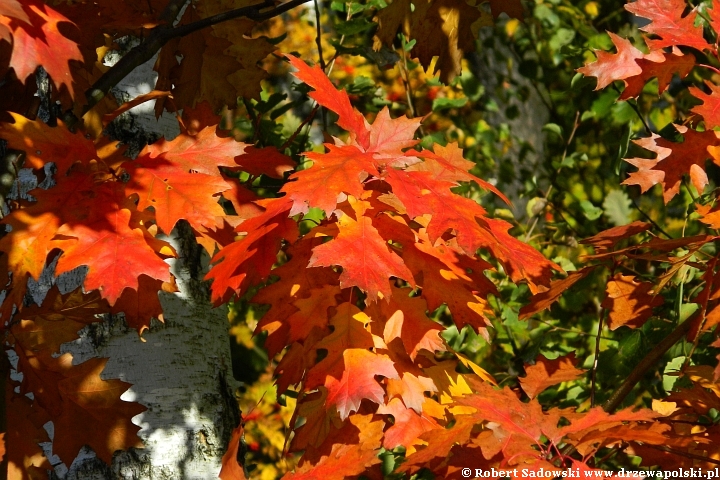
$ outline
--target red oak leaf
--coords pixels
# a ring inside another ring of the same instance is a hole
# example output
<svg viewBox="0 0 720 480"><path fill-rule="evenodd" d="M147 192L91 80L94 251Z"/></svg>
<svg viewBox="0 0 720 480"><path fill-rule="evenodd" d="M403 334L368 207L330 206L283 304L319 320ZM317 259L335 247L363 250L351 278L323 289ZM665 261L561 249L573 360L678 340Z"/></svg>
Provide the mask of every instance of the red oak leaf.
<svg viewBox="0 0 720 480"><path fill-rule="evenodd" d="M637 65L642 69L642 73L626 79L626 87L619 98L621 100L636 97L641 93L646 83L653 78L657 78L658 82L658 93L661 94L666 90L675 74L682 78L686 77L695 65L696 61L695 57L691 54L684 54L676 48L672 53L664 54L658 51L641 59L636 60Z"/></svg>
<svg viewBox="0 0 720 480"><path fill-rule="evenodd" d="M284 198L257 201L258 205L266 208L265 212L240 224L236 229L239 233L247 233L244 238L221 249L212 259L213 266L204 279L213 280L211 287L211 296L216 305L227 301L235 293L241 296L251 284L256 284L268 277L277 257L283 239L294 242L299 234L296 222L287 217L292 204Z"/></svg>
<svg viewBox="0 0 720 480"><path fill-rule="evenodd" d="M663 187L663 197L666 204L679 192L683 174L688 174L695 187L701 194L708 182L705 166L706 160L710 158L713 150L720 142L713 131L698 132L683 126L676 126L677 130L684 136L682 144L666 140L655 134L648 138L635 140L636 144L655 153L657 157L653 160L636 158L624 160L638 168L637 172L631 173L623 183L627 185L639 185L643 193L656 184L661 183ZM715 162L720 164L720 159Z"/></svg>
<svg viewBox="0 0 720 480"><path fill-rule="evenodd" d="M298 70L294 76L316 90L310 93L310 97L314 99L321 105L338 114L339 118L337 124L342 128L350 132L357 142L363 149L368 147L370 139L369 125L361 113L354 109L345 90L338 91L317 64L311 68L303 61L290 55L286 55L291 65Z"/></svg>
<svg viewBox="0 0 720 480"><path fill-rule="evenodd" d="M348 349L343 352L342 376L338 378L328 373L324 384L328 390L326 405L336 407L341 419L345 419L352 412L358 410L363 399L368 399L377 404L383 403L385 392L375 379L376 374L389 378L397 378L398 374L391 359L384 355L379 355L364 349Z"/></svg>
<svg viewBox="0 0 720 480"><path fill-rule="evenodd" d="M703 103L691 109L692 112L702 116L705 123L705 128L709 130L714 128L720 126L720 87L710 82L706 81L705 82L711 93L707 94L697 87L692 86L688 88L692 95L702 101Z"/></svg>
<svg viewBox="0 0 720 480"><path fill-rule="evenodd" d="M649 24L640 29L650 34L657 35L659 39L646 39L647 43L652 50L681 45L703 50L710 47L703 37L703 29L701 25L695 25L697 13L694 8L688 15L683 16L688 4L683 0L638 0L625 5L625 9L638 16L651 20Z"/></svg>
<svg viewBox="0 0 720 480"><path fill-rule="evenodd" d="M392 415L394 419L393 425L385 431L385 437L383 441L383 447L389 450L401 445L407 447L419 442L418 439L423 433L433 430L442 428L433 418L426 415L416 413L413 409L406 407L399 398L394 398L386 405L381 405L376 412L379 414Z"/></svg>
<svg viewBox="0 0 720 480"><path fill-rule="evenodd" d="M519 315L519 319L524 319L529 317L536 313L549 308L553 303L559 299L561 295L577 282L587 276L594 268L593 266L586 267L574 272L570 272L566 278L553 281L548 289L533 296L530 303L521 308Z"/></svg>
<svg viewBox="0 0 720 480"><path fill-rule="evenodd" d="M369 301L375 301L380 293L384 297L389 297L392 293L389 281L390 277L397 277L407 281L414 285L414 278L399 256L390 250L386 240L381 237L370 218L364 215L367 205L366 201L352 202L358 219L351 218L347 213L338 220L339 231L338 236L333 240L315 248L308 267L340 265L343 269L340 278L340 286L344 288L356 286L366 292Z"/></svg>
<svg viewBox="0 0 720 480"><path fill-rule="evenodd" d="M111 305L115 303L125 288L137 289L139 285L138 277L142 274L167 282L172 281L168 266L148 243L145 232L140 228L130 228L131 211L124 209L107 212L106 217L97 219L88 224L64 225L56 232L64 237L74 237L75 240L58 240L57 242L64 251L57 264L56 274L61 274L82 265L88 265L88 272L84 281L86 291L99 289L102 295Z"/></svg>
<svg viewBox="0 0 720 480"><path fill-rule="evenodd" d="M57 89L67 88L71 96L76 96L70 71L70 61L82 62L83 58L77 43L71 40L60 31L75 27L73 23L63 15L38 0L23 0L23 13L17 12L17 5L13 8L15 2L11 0L7 6L0 7L0 39L8 37L7 30L12 34L12 54L10 58L9 66L14 69L17 76L23 82L41 66L47 71Z"/></svg>
<svg viewBox="0 0 720 480"><path fill-rule="evenodd" d="M238 163L243 164L239 158L246 150L246 144L236 141L231 137L224 138L217 135L214 127L206 127L195 135L182 134L170 141L163 139L148 146L140 153L140 157L148 156L152 158L165 154L164 159L186 172L195 172L210 175L218 175L218 167L237 167ZM255 168L261 168L257 165L259 159L255 154L252 163ZM272 166L268 171L275 174L276 170Z"/></svg>
<svg viewBox="0 0 720 480"><path fill-rule="evenodd" d="M63 124L53 128L40 120L32 121L18 114L7 112L13 119L14 123L0 123L0 137L7 141L9 148L22 150L26 151L25 167L40 169L49 162L55 163L59 173L63 174L76 162L86 163L97 158L97 152L92 142L79 133L71 133Z"/></svg>
<svg viewBox="0 0 720 480"><path fill-rule="evenodd" d="M130 175L130 180L126 186L128 194L135 193L139 196L138 209L142 210L150 207L154 208L156 224L166 233L170 233L179 219L186 219L193 228L210 227L214 225L218 216L224 215L224 210L217 201L220 193L230 189L231 185L219 176L200 173L189 173L182 168L168 161L163 155L155 158L145 156L122 165Z"/></svg>
<svg viewBox="0 0 720 480"><path fill-rule="evenodd" d="M548 387L567 381L572 381L583 375L585 371L580 369L575 368L576 360L574 353L553 360L549 360L543 356L538 357L535 364L530 366L525 367L526 376L519 379L522 388L530 399L534 398Z"/></svg>
<svg viewBox="0 0 720 480"><path fill-rule="evenodd" d="M664 299L660 296L653 294L654 284L647 282L636 282L635 277L618 274L607 283L607 295L601 306L609 311L608 322L610 329L614 330L624 325L634 329L641 326L652 316L653 308L662 304Z"/></svg>
<svg viewBox="0 0 720 480"><path fill-rule="evenodd" d="M440 335L442 328L439 324L429 319L426 314L427 304L422 298L409 296L411 289L403 289L393 288L393 293L388 302L378 302L386 320L383 336L385 341L389 345L395 338L400 338L409 357L414 360L419 352L424 349L433 354L437 351L445 351L446 347Z"/></svg>
<svg viewBox="0 0 720 480"><path fill-rule="evenodd" d="M643 53L632 45L628 40L618 36L613 33L607 32L618 52L613 54L602 51L595 51L598 60L576 70L586 76L593 76L597 78L597 83L596 90L604 88L614 81L640 75L643 71L636 61L646 56Z"/></svg>
<svg viewBox="0 0 720 480"><path fill-rule="evenodd" d="M228 447L222 458L222 466L219 475L220 480L246 480L244 468L238 461L238 455L244 433L244 425L242 422L233 430Z"/></svg>
<svg viewBox="0 0 720 480"><path fill-rule="evenodd" d="M313 161L313 167L292 174L289 179L294 181L287 183L281 190L293 203L290 216L300 213L307 213L310 207L316 207L322 209L329 218L337 206L338 196L344 193L355 197L360 198L364 191L363 182L371 175L379 175L372 155L361 152L356 146L346 146L338 147L327 144L328 152L324 154L306 152L306 157Z"/></svg>

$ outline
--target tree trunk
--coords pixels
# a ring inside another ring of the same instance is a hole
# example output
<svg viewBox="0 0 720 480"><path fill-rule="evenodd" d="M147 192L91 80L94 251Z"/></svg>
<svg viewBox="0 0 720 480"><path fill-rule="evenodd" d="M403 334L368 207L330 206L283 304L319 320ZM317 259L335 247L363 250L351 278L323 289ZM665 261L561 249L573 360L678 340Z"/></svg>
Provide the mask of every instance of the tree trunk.
<svg viewBox="0 0 720 480"><path fill-rule="evenodd" d="M148 409L132 419L141 429L138 434L144 443L144 448L116 452L110 465L104 464L89 447L84 447L70 464L64 463L52 453L52 443L41 445L54 468L50 478L73 480L98 479L204 480L217 478L232 430L239 422L239 410L234 396L235 382L232 375L227 307L211 308L207 286L202 280L209 264L209 256L195 241L190 226L181 221L168 238L179 258L169 260L179 291L175 293L159 292L165 322L154 321L141 337L127 326L122 315L108 317L81 330L79 340L62 345L60 353L72 353L74 365L95 357L109 358L102 375L103 379L120 379L133 385L120 398L144 405ZM177 123L172 115L172 122L155 122L133 116L112 131L136 142L161 135L171 138L177 135ZM29 280L29 300L40 303L53 285L57 284L62 294L70 292L83 283L84 268L54 278L54 262L37 281ZM18 177L16 196L26 196L28 191L37 186L37 179L25 168ZM139 68L133 79L126 79L127 84L153 84L152 60ZM49 422L44 426L53 440L53 423ZM130 145L137 154L142 144Z"/></svg>

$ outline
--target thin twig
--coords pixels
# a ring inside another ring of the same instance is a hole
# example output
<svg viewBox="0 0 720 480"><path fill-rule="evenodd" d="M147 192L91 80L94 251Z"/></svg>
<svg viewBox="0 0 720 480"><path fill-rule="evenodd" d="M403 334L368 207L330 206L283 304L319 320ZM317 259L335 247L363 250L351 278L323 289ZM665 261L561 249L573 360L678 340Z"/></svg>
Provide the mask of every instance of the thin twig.
<svg viewBox="0 0 720 480"><path fill-rule="evenodd" d="M626 102L634 111L638 117L641 121L645 129L647 134L652 134L652 130L640 111L636 100L631 102L629 98ZM622 93L616 85L612 82L611 86L618 94Z"/></svg>
<svg viewBox="0 0 720 480"><path fill-rule="evenodd" d="M95 106L115 86L138 66L149 60L171 39L185 36L210 26L236 18L245 17L260 22L279 15L309 1L310 0L292 0L264 12L261 11L274 5L271 0L266 0L261 3L232 10L208 17L189 24L173 28L170 21L153 28L148 36L142 43L131 50L125 55L109 70L98 79L85 93L87 100L86 111ZM176 16L179 11L172 8L161 15L169 19L174 11ZM172 0L171 5L175 4L179 0Z"/></svg>
<svg viewBox="0 0 720 480"><path fill-rule="evenodd" d="M698 460L717 465L720 465L720 460L715 459L708 457L690 453L678 450L662 445L657 445L645 444L644 446L657 450L692 459Z"/></svg>
<svg viewBox="0 0 720 480"><path fill-rule="evenodd" d="M573 128L567 142L561 159L560 165L555 172L556 176L562 168L565 159L570 145L574 137L576 132L579 125L579 117L580 113L577 111L574 121ZM537 224L540 216L540 212L535 216L535 217L532 225L525 235L525 241L527 242L529 238ZM547 201L551 192L553 188L553 184L551 183L543 198L547 206Z"/></svg>
<svg viewBox="0 0 720 480"><path fill-rule="evenodd" d="M326 64L324 58L322 45L321 34L321 17L320 6L317 0L313 0L314 2L316 22L316 43L318 48L319 60L319 65L324 72L326 69Z"/></svg>
<svg viewBox="0 0 720 480"><path fill-rule="evenodd" d="M595 406L596 383L597 369L599 361L600 345L602 331L604 324L604 322L608 314L608 309L602 307L602 313L600 316L595 345L595 351L593 365L591 371L591 385L590 396L591 408ZM615 268L609 276L613 277Z"/></svg>
<svg viewBox="0 0 720 480"><path fill-rule="evenodd" d="M292 143L299 134L305 125L311 122L314 118L316 114L320 107L317 103L310 113L307 118L304 119L292 135L282 145L279 150L283 151L292 144Z"/></svg>
<svg viewBox="0 0 720 480"><path fill-rule="evenodd" d="M634 208L650 223L651 223L656 230L664 235L669 239L674 238L669 234L657 223L647 214L639 207L633 199L631 203Z"/></svg>

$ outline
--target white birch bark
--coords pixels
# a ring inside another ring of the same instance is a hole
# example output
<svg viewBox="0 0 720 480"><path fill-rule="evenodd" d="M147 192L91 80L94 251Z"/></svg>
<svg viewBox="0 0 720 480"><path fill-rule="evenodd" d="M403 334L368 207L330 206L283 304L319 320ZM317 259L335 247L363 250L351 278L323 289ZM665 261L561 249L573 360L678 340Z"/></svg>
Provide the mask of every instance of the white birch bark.
<svg viewBox="0 0 720 480"><path fill-rule="evenodd" d="M233 394L235 382L232 373L226 308L211 308L207 287L202 281L210 257L196 243L189 227L181 221L168 239L178 253L178 258L168 260L180 291L172 294L160 292L165 322L155 321L141 339L135 330L129 330L121 317L112 317L83 329L77 341L62 345L60 353L72 353L74 365L95 357L110 358L102 374L103 379L120 379L133 385L123 396L122 400L140 402L148 410L132 419L141 428L139 435L146 447L115 453L111 465L107 465L85 446L72 461L65 463L52 454L52 443L42 446L54 467L51 478L67 480L204 480L217 478L232 429L239 423L239 410ZM84 268L53 279L52 265L37 282L31 281L28 287L33 301L40 302L55 282L64 294L82 284ZM128 137L158 134L172 139L178 132L176 120L158 122L144 117L126 123L137 130L128 133ZM151 61L137 69L134 77L125 81L123 86L137 85L127 93L130 99L156 83ZM37 186L37 181L28 169L19 174L15 195L26 196L28 191ZM51 422L45 426L52 440L54 427ZM143 108L152 113L152 105Z"/></svg>

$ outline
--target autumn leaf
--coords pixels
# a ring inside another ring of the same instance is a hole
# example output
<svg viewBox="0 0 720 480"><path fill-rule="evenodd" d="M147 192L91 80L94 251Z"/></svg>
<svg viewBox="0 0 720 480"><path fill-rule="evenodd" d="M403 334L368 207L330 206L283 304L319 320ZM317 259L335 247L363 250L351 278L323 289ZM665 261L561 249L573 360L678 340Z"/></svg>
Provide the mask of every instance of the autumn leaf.
<svg viewBox="0 0 720 480"><path fill-rule="evenodd" d="M561 295L576 283L586 277L594 268L592 267L586 267L574 272L570 272L566 278L553 281L548 289L533 296L530 303L521 308L519 314L519 319L525 319L539 312L548 308L559 299Z"/></svg>
<svg viewBox="0 0 720 480"><path fill-rule="evenodd" d="M14 69L18 79L24 82L41 66L46 70L58 90L66 88L72 98L76 96L70 69L70 62L84 60L77 44L60 31L75 26L70 20L52 8L37 0L23 0L24 7L21 11L14 0L9 2L5 2L0 12L0 39L12 36L12 54L9 61L9 66Z"/></svg>
<svg viewBox="0 0 720 480"><path fill-rule="evenodd" d="M649 24L640 29L645 32L654 35L660 38L646 40L651 49L659 49L672 46L681 45L696 48L701 51L710 47L703 37L703 27L695 24L698 11L694 9L684 16L687 5L684 0L638 0L625 5L625 9L638 16L650 20Z"/></svg>
<svg viewBox="0 0 720 480"><path fill-rule="evenodd" d="M719 87L707 81L705 83L710 91L709 95L696 87L690 87L689 90L693 96L702 101L702 104L694 107L691 111L702 116L705 123L705 127L709 130L714 128L720 126L720 87Z"/></svg>
<svg viewBox="0 0 720 480"><path fill-rule="evenodd" d="M614 81L627 79L641 74L644 71L636 61L645 58L645 54L633 46L628 40L609 32L608 34L618 52L613 55L603 51L595 51L598 60L576 70L586 76L593 76L597 78L597 83L596 90L603 89Z"/></svg>
<svg viewBox="0 0 720 480"><path fill-rule="evenodd" d="M146 235L140 227L133 228L129 226L131 211L124 209L118 209L87 225L63 226L56 232L65 239L58 241L64 251L57 265L57 274L69 271L81 265L88 265L88 272L84 281L84 287L88 290L99 289L104 297L111 305L115 303L125 288L138 289L139 285L138 277L143 274L167 282L172 281L168 265L158 256L158 252L147 243ZM155 240L161 244L165 243Z"/></svg>
<svg viewBox="0 0 720 480"><path fill-rule="evenodd" d="M584 370L575 368L576 361L574 353L568 355L553 360L549 360L543 356L538 357L535 364L530 366L525 367L526 376L519 379L522 388L530 399L534 398L540 393L549 387L563 382L575 380L584 374Z"/></svg>
<svg viewBox="0 0 720 480"><path fill-rule="evenodd" d="M285 185L281 190L294 203L289 215L295 215L299 213L307 213L310 207L316 207L322 209L327 217L331 216L337 205L338 196L342 194L351 195L356 198L360 198L364 191L363 182L371 175L379 176L373 156L362 152L353 146L335 147L327 144L328 152L324 154L306 153L306 157L313 161L313 167L294 173L289 178L290 182Z"/></svg>
<svg viewBox="0 0 720 480"><path fill-rule="evenodd" d="M244 466L239 463L239 453L240 445L243 440L244 430L244 426L242 422L233 431L229 442L229 446L222 458L222 466L218 477L222 480L246 480Z"/></svg>
<svg viewBox="0 0 720 480"><path fill-rule="evenodd" d="M638 171L630 174L623 184L630 185L639 185L643 193L653 186L659 183L663 185L663 198L667 204L679 191L683 175L689 174L692 183L700 194L709 181L705 169L705 161L710 158L716 147L720 142L713 131L698 132L683 126L676 126L677 130L683 135L684 139L683 143L671 142L662 138L655 134L648 138L634 140L637 145L656 154L656 159L643 159L639 158L625 159L625 161L637 167Z"/></svg>
<svg viewBox="0 0 720 480"><path fill-rule="evenodd" d="M635 60L638 66L642 69L642 73L625 79L627 85L618 99L623 100L639 96L641 94L645 84L653 78L657 78L658 84L658 94L662 94L667 89L675 75L682 79L687 76L695 65L696 61L695 57L691 54L683 54L676 48L673 53L663 54L660 52L653 52L653 54L640 59Z"/></svg>
<svg viewBox="0 0 720 480"><path fill-rule="evenodd" d="M624 325L634 329L643 325L653 314L653 308L663 303L663 298L653 293L654 285L647 282L637 282L634 276L629 276L617 274L607 283L607 295L600 306L609 310L608 321L610 329L614 330Z"/></svg>
<svg viewBox="0 0 720 480"><path fill-rule="evenodd" d="M338 222L339 232L336 239L314 248L308 267L340 265L343 269L340 278L340 286L344 288L356 286L366 293L370 301L375 301L380 293L384 297L388 297L392 294L389 281L390 277L397 277L414 284L413 276L397 254L390 250L386 240L382 238L369 217L365 216L367 205L364 201L354 201L352 205L357 217L355 220L349 215L343 215Z"/></svg>
<svg viewBox="0 0 720 480"><path fill-rule="evenodd" d="M383 447L390 450L401 445L407 448L418 442L418 438L424 433L433 430L442 428L434 419L423 414L416 413L413 409L406 407L399 398L394 398L386 405L381 405L376 412L379 414L392 415L394 420L393 425L385 431L385 436L383 442Z"/></svg>
<svg viewBox="0 0 720 480"><path fill-rule="evenodd" d="M377 354L361 349L348 349L343 352L344 365L341 378L337 378L329 374L326 379L325 385L328 390L326 405L336 407L341 419L345 419L350 413L359 409L361 400L366 399L378 404L383 402L385 392L375 379L376 374L389 378L397 378L397 373L391 360L387 356Z"/></svg>
<svg viewBox="0 0 720 480"><path fill-rule="evenodd" d="M412 53L419 58L421 64L427 68L434 57L439 57L436 68L440 71L440 78L443 83L448 83L461 72L461 62L463 55L475 51L476 32L483 23L483 12L477 7L471 6L463 0L444 0L412 5L409 0L397 0L380 11L376 19L379 26L376 35L374 47L378 51L383 44L391 46L397 32L401 27L405 37L416 40ZM492 13L498 14L499 10L496 3ZM516 4L505 8L512 8L517 6L516 2L512 2Z"/></svg>
<svg viewBox="0 0 720 480"><path fill-rule="evenodd" d="M317 101L321 105L338 114L339 117L337 123L340 127L348 131L354 136L354 140L362 147L366 147L369 143L369 125L361 113L352 107L346 91L336 89L318 65L311 67L301 60L291 55L285 55L291 65L297 69L294 76L316 90L310 93L310 97Z"/></svg>
<svg viewBox="0 0 720 480"><path fill-rule="evenodd" d="M163 155L155 158L143 157L124 165L130 176L130 180L127 185L128 194L136 193L139 197L138 209L153 207L157 224L164 232L170 233L179 219L186 219L194 229L215 225L216 217L224 215L224 210L217 201L219 194L231 188L230 184L219 176L200 173L188 173L167 160Z"/></svg>

